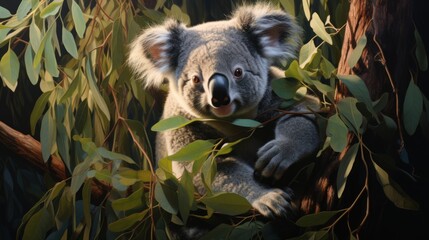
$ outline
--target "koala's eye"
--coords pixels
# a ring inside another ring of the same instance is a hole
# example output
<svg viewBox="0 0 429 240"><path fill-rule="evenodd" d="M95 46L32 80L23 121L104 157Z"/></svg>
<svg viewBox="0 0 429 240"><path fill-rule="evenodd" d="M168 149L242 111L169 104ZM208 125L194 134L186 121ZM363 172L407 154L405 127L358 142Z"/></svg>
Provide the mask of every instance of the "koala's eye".
<svg viewBox="0 0 429 240"><path fill-rule="evenodd" d="M194 84L198 84L200 82L200 78L197 76L195 74L192 78L192 81Z"/></svg>
<svg viewBox="0 0 429 240"><path fill-rule="evenodd" d="M240 68L236 68L234 71L234 77L238 78L242 77L243 73L243 70Z"/></svg>

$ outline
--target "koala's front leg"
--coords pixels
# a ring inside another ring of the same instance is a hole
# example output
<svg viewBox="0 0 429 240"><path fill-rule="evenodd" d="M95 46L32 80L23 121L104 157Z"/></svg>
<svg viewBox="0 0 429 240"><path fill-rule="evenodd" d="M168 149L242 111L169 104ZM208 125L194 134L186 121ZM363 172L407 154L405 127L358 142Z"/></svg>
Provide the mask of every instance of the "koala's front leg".
<svg viewBox="0 0 429 240"><path fill-rule="evenodd" d="M275 129L275 138L267 143L259 149L257 154L258 156L255 166L255 173L264 179L275 181L279 181L284 175L286 171L293 163L310 156L315 153L319 145L318 129L314 121L314 116L306 116L288 115L279 119Z"/></svg>
<svg viewBox="0 0 429 240"><path fill-rule="evenodd" d="M292 198L293 196L292 191L285 191L275 188L269 188L256 181L253 177L253 168L241 161L232 157L229 157L218 163L217 168L217 173L212 184L212 190L215 192L232 192L240 195L246 198L256 210L264 216L270 218L282 217L283 218L292 218L296 209L292 203Z"/></svg>

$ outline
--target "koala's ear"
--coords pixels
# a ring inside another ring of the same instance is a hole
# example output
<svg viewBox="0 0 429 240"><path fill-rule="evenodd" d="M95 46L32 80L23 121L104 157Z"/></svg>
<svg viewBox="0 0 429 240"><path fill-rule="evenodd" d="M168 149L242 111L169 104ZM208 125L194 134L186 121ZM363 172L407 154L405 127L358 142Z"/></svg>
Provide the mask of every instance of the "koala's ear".
<svg viewBox="0 0 429 240"><path fill-rule="evenodd" d="M297 24L292 16L280 10L277 10L267 4L257 4L253 6L243 6L237 9L234 14L232 20L237 21L238 27L242 29L249 37L250 41L255 44L260 54L265 57L272 60L279 59L283 59L287 60L295 57L302 42L301 39L302 29Z"/></svg>
<svg viewBox="0 0 429 240"><path fill-rule="evenodd" d="M140 78L144 79L146 87L159 87L163 82L165 78L172 74L177 65L179 52L180 50L181 36L186 27L182 24L174 20L167 20L163 25L152 27L145 30L131 43L128 62L134 72L138 74Z"/></svg>

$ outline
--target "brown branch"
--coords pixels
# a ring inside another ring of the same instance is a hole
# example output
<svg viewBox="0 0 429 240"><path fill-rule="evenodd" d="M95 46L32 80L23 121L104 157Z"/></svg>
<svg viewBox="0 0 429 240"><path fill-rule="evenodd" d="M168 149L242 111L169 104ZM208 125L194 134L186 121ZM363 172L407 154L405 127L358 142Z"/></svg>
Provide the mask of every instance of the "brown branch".
<svg viewBox="0 0 429 240"><path fill-rule="evenodd" d="M0 144L4 145L7 149L21 157L38 170L48 174L57 181L67 180L68 176L65 165L59 157L52 155L46 163L43 161L41 143L29 135L26 135L10 127L1 121L0 122ZM94 180L92 187L92 199L95 203L99 203L103 200L110 190L111 186L104 184L106 183Z"/></svg>

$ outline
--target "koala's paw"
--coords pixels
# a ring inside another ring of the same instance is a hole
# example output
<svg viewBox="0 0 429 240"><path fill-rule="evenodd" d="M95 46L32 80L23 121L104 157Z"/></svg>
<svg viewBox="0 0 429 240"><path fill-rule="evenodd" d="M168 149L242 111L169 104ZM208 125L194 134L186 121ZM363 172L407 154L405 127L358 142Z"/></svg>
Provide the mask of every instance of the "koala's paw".
<svg viewBox="0 0 429 240"><path fill-rule="evenodd" d="M274 139L263 146L257 151L258 158L255 164L255 173L256 175L266 179L271 179L277 181L281 179L288 168L293 162L294 156L294 152L288 144L287 140L280 140Z"/></svg>
<svg viewBox="0 0 429 240"><path fill-rule="evenodd" d="M256 199L252 202L252 206L260 213L264 216L270 218L279 218L277 217L285 218L289 218L293 216L295 210L291 201L291 193L287 193L280 189L274 189L267 192Z"/></svg>

